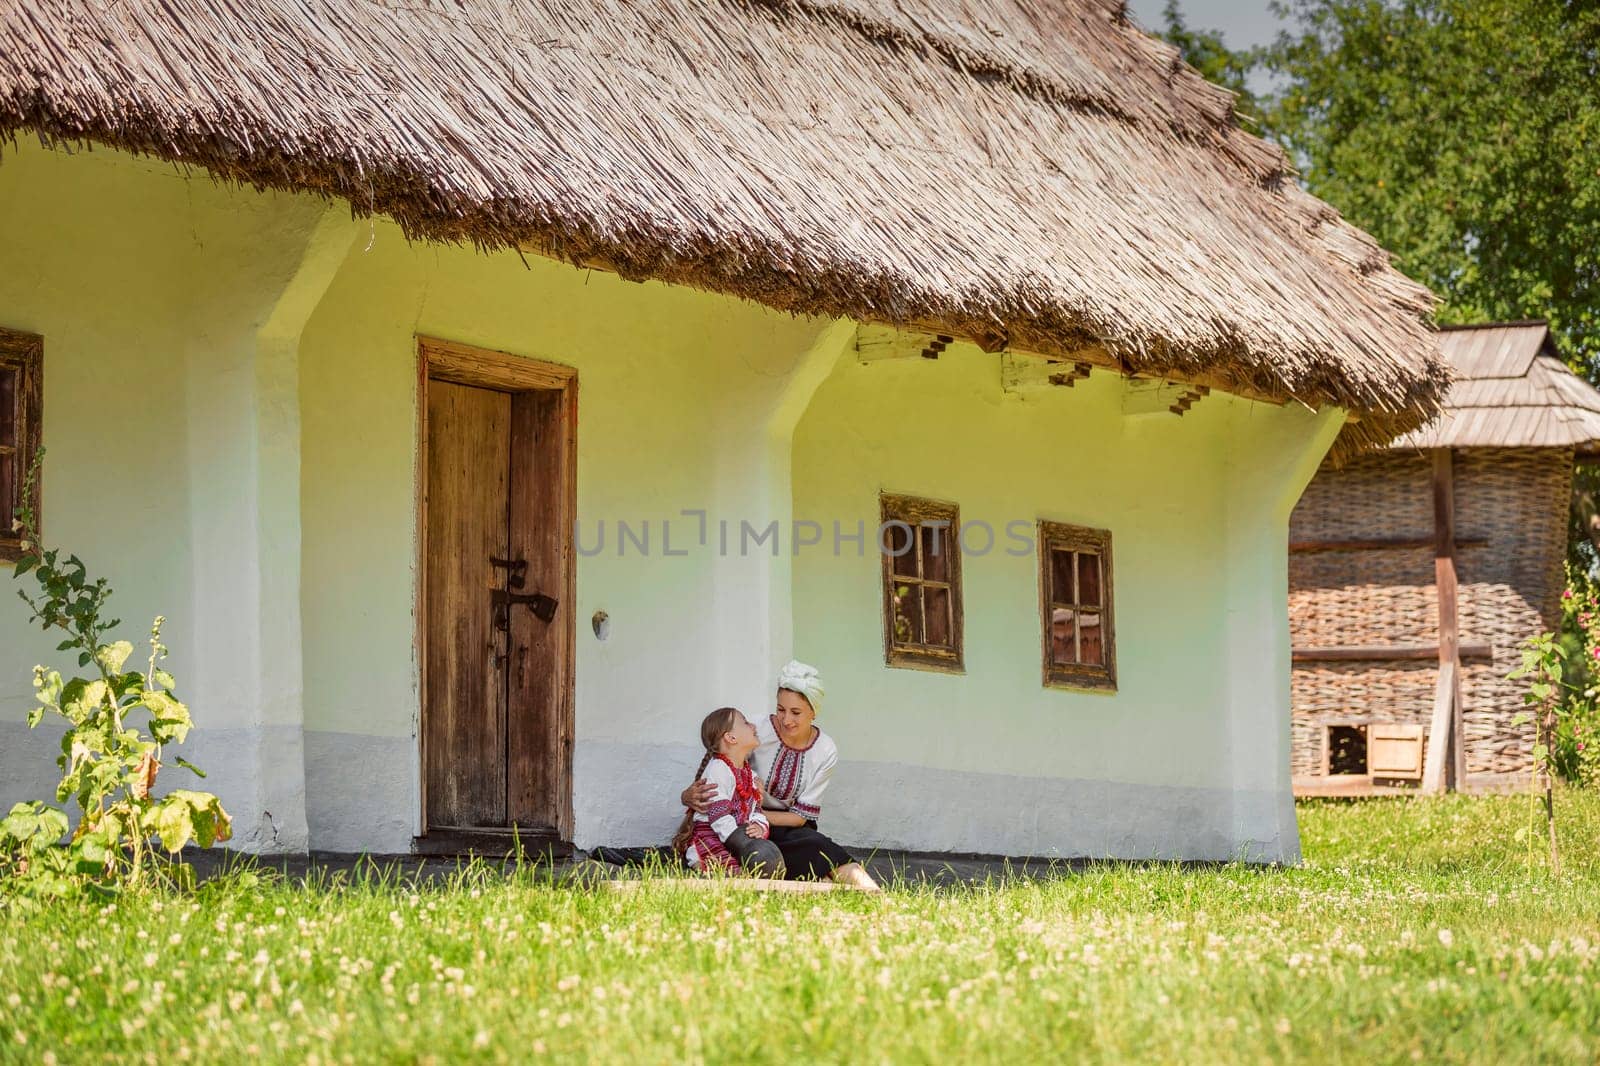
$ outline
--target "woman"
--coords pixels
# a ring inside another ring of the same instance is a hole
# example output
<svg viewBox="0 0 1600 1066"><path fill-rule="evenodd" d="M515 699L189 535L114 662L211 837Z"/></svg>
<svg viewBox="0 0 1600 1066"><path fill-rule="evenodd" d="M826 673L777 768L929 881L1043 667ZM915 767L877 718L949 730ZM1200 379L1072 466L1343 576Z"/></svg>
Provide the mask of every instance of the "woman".
<svg viewBox="0 0 1600 1066"><path fill-rule="evenodd" d="M775 712L755 722L760 743L750 761L763 786L763 807L771 827L770 840L780 848L790 879L827 879L871 891L880 889L867 871L847 851L817 829L822 797L838 761L838 750L832 739L814 724L825 691L815 668L793 660L780 671ZM686 807L703 812L710 800L705 782L699 782L684 791L681 797Z"/></svg>

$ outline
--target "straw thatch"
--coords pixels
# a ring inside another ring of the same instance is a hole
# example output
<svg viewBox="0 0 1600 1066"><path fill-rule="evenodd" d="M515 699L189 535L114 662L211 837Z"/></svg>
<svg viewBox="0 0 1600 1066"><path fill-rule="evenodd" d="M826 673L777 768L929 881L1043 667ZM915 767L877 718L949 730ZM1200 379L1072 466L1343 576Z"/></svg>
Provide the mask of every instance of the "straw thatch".
<svg viewBox="0 0 1600 1066"><path fill-rule="evenodd" d="M1600 391L1572 372L1556 351L1545 321L1449 327L1441 333L1441 347L1456 376L1440 418L1394 442L1394 448L1485 447L1530 448L1571 448L1584 457L1600 454Z"/></svg>
<svg viewBox="0 0 1600 1066"><path fill-rule="evenodd" d="M1283 154L1234 126L1229 94L1205 82L1106 0L420 0L384 3L358 0L0 0L0 133L34 130L53 140L95 141L205 167L221 178L345 197L357 211L390 214L414 237L534 248L569 260L749 297L779 308L919 327L1052 355L1098 345L1125 369L1360 411L1355 438L1370 443L1421 423L1448 381L1426 321L1431 295L1390 268L1384 251L1290 181Z"/></svg>

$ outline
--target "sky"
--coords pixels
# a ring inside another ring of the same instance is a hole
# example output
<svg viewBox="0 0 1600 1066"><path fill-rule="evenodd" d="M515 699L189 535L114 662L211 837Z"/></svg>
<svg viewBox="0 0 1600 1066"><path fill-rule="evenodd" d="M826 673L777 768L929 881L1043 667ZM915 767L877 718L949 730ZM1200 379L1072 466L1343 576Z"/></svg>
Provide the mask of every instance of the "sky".
<svg viewBox="0 0 1600 1066"><path fill-rule="evenodd" d="M1230 48L1240 49L1270 43L1282 26L1268 8L1268 0L1180 0L1180 10L1189 28L1219 31ZM1159 32L1163 24L1162 13L1166 0L1130 0L1129 9L1138 23L1148 32ZM1271 88L1271 79L1259 71L1248 80L1250 90L1260 92Z"/></svg>
<svg viewBox="0 0 1600 1066"><path fill-rule="evenodd" d="M1276 35L1279 25L1269 10L1267 0L1180 0L1180 9L1190 28L1219 30L1230 47L1241 48L1270 42ZM1129 7L1133 15L1146 30L1158 31L1162 24L1163 0L1131 0Z"/></svg>

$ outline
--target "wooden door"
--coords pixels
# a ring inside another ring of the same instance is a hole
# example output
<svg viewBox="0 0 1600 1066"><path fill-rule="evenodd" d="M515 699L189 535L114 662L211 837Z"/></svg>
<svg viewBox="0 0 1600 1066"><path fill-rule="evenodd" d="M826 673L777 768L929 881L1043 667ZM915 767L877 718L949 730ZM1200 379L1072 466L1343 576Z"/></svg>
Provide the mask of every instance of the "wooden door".
<svg viewBox="0 0 1600 1066"><path fill-rule="evenodd" d="M424 570L426 615L423 725L426 768L426 818L429 829L507 826L507 691L505 665L508 634L495 628L494 589L504 586L505 572L491 561L508 557L509 531L511 394L432 380L427 386L426 499Z"/></svg>
<svg viewBox="0 0 1600 1066"><path fill-rule="evenodd" d="M507 759L507 807L509 820L520 826L559 827L568 820L570 753L564 715L570 671L571 630L566 618L543 620L529 607L511 609L507 620L509 629ZM572 473L567 438L567 394L551 390L520 391L511 397L511 431L509 556L527 564L522 577L522 593L568 598L567 568L570 564L570 523L563 518L570 495ZM558 601L557 614L571 609Z"/></svg>
<svg viewBox="0 0 1600 1066"><path fill-rule="evenodd" d="M577 379L572 368L422 337L419 341L420 431L419 482L420 574L418 629L422 668L423 851L441 853L457 848L498 847L505 831L514 828L525 843L560 845L573 833L572 797L575 553Z"/></svg>

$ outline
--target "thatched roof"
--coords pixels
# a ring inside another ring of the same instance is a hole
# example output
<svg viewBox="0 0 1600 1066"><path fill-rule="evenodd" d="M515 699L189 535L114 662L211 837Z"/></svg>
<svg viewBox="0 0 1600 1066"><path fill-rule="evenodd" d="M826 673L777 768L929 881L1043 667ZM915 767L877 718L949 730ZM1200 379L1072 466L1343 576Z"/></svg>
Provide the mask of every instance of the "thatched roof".
<svg viewBox="0 0 1600 1066"><path fill-rule="evenodd" d="M1554 348L1546 322L1532 321L1445 328L1441 333L1441 346L1456 375L1440 418L1394 442L1393 448L1484 447L1571 447L1584 456L1600 453L1600 391L1571 371Z"/></svg>
<svg viewBox="0 0 1600 1066"><path fill-rule="evenodd" d="M360 213L387 213L414 237L531 248L569 260L752 298L783 309L910 326L1051 355L1098 346L1122 369L1349 408L1362 414L1356 435L1376 441L1428 416L1447 380L1428 325L1431 295L1392 269L1383 250L1293 183L1281 152L1236 128L1228 95L1179 62L1174 49L1139 32L1111 0L391 0L0 0L0 133L35 129L48 138L98 142L204 167L224 179L342 196Z"/></svg>

